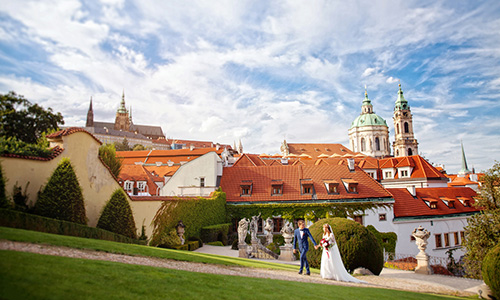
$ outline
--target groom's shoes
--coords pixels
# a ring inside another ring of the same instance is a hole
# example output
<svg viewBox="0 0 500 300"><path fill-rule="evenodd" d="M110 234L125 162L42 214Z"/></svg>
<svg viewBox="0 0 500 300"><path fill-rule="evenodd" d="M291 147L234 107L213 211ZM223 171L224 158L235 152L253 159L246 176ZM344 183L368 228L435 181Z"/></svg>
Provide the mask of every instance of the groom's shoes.
<svg viewBox="0 0 500 300"><path fill-rule="evenodd" d="M300 275L304 272L301 270L297 273Z"/></svg>
<svg viewBox="0 0 500 300"><path fill-rule="evenodd" d="M310 272L308 272L304 275L306 275L310 276Z"/></svg>

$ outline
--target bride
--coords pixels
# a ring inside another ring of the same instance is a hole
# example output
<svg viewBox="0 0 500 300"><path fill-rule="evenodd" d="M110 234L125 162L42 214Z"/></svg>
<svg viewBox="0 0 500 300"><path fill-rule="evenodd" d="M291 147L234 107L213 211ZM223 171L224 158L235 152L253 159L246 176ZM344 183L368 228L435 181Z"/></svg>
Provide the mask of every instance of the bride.
<svg viewBox="0 0 500 300"><path fill-rule="evenodd" d="M327 279L333 279L339 281L351 282L358 283L367 283L350 275L346 270L342 261L338 247L336 242L335 237L329 224L323 224L323 230L324 230L321 242L316 248L317 249L321 245L323 249L322 253L320 274L322 278Z"/></svg>

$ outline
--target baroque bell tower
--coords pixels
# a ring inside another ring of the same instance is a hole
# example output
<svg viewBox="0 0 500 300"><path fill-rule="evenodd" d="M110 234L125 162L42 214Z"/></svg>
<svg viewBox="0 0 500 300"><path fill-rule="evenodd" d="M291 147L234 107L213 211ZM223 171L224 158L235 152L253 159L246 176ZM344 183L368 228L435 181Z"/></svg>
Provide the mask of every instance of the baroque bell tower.
<svg viewBox="0 0 500 300"><path fill-rule="evenodd" d="M126 109L125 104L125 100L124 91L122 95L122 100L120 106L117 111L115 120L114 129L116 130L129 131L130 129L131 123L128 110Z"/></svg>
<svg viewBox="0 0 500 300"><path fill-rule="evenodd" d="M393 152L395 157L409 156L418 154L418 143L414 136L411 110L407 100L404 98L400 83L399 85L398 97L395 103L393 118L394 124L395 136L395 140L393 144Z"/></svg>

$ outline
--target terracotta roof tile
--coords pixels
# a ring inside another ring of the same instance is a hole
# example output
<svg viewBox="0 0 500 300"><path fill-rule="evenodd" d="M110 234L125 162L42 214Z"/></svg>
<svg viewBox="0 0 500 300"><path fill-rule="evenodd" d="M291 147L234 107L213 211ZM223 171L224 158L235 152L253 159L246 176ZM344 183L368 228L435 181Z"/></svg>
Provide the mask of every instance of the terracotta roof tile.
<svg viewBox="0 0 500 300"><path fill-rule="evenodd" d="M46 138L59 138L63 136L67 136L77 132L84 132L88 134L93 138L100 144L102 144L103 143L92 134L87 131L83 128L79 127L70 127L63 130L60 130L51 134L47 135L46 134Z"/></svg>
<svg viewBox="0 0 500 300"><path fill-rule="evenodd" d="M297 155L305 154L310 156L313 158L317 158L323 154L328 155L338 154L341 155L347 154L354 155L352 151L341 144L329 144L331 143L324 144L320 144L310 143L312 144L304 143L288 143L289 153Z"/></svg>

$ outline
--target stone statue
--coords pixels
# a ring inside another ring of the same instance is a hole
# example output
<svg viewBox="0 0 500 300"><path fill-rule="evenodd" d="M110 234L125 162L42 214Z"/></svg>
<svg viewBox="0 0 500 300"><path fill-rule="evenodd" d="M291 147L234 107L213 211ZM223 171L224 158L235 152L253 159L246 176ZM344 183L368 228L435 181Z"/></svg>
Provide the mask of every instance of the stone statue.
<svg viewBox="0 0 500 300"><path fill-rule="evenodd" d="M177 234L179 237L181 241L181 245L183 245L185 242L184 235L183 237L185 230L185 226L182 221L181 219L177 224L176 227Z"/></svg>
<svg viewBox="0 0 500 300"><path fill-rule="evenodd" d="M284 238L285 242L285 245L291 245L293 239L294 229L290 221L286 220L285 219L285 224L282 228L280 232Z"/></svg>
<svg viewBox="0 0 500 300"><path fill-rule="evenodd" d="M414 229L411 236L415 237L417 246L420 251L416 256L417 262L417 266L414 273L428 274L432 274L429 264L429 258L425 251L428 243L427 240L430 236L431 233L425 229L421 226Z"/></svg>
<svg viewBox="0 0 500 300"><path fill-rule="evenodd" d="M248 219L244 218L239 221L238 230L238 234L239 244L245 244L245 240L248 232L248 227L249 223Z"/></svg>
<svg viewBox="0 0 500 300"><path fill-rule="evenodd" d="M251 221L250 222L250 230L252 244L254 242L257 242L258 238L257 239L258 223L260 216L260 212L258 216L253 216Z"/></svg>
<svg viewBox="0 0 500 300"><path fill-rule="evenodd" d="M266 236L266 244L268 245L272 243L273 243L273 238L274 222L272 218L267 218L265 224L264 229L267 231Z"/></svg>

